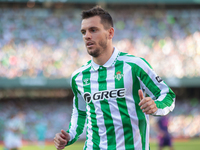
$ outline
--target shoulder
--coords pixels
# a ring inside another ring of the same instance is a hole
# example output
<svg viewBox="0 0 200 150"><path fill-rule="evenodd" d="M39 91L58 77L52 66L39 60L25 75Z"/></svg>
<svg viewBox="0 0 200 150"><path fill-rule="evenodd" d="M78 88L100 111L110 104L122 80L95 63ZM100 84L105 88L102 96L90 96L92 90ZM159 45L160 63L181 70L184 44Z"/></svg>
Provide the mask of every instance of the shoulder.
<svg viewBox="0 0 200 150"><path fill-rule="evenodd" d="M81 73L91 67L91 60L89 61L78 69L73 72L71 76L71 80L76 77Z"/></svg>
<svg viewBox="0 0 200 150"><path fill-rule="evenodd" d="M122 61L122 62L131 66L133 67L137 66L135 67L144 68L142 69L148 68L152 69L151 65L146 61L147 60L141 57L138 57L127 53L121 52L119 52L118 61Z"/></svg>
<svg viewBox="0 0 200 150"><path fill-rule="evenodd" d="M123 61L126 63L126 62L129 63L139 64L144 63L148 63L145 59L141 57L137 57L137 56L122 52L119 52L118 60Z"/></svg>

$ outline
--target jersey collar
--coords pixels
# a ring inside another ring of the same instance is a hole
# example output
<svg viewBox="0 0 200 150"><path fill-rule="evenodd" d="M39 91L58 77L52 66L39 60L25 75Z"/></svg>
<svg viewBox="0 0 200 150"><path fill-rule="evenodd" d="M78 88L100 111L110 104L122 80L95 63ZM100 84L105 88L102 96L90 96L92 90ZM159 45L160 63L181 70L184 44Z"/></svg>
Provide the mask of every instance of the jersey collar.
<svg viewBox="0 0 200 150"><path fill-rule="evenodd" d="M119 50L118 49L114 47L114 51L112 55L108 61L103 65L103 67L107 67L105 68L112 66L114 63L115 65L116 58L117 58L119 54ZM96 64L92 59L92 67L95 71L98 70L100 65Z"/></svg>

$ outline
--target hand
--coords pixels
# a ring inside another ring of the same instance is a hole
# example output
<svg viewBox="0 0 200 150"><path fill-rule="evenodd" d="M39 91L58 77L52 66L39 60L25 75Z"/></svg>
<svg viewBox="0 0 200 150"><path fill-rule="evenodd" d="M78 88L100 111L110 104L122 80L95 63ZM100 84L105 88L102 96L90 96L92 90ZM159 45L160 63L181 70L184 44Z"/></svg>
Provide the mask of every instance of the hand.
<svg viewBox="0 0 200 150"><path fill-rule="evenodd" d="M57 149L57 150L61 150L65 148L65 146L68 142L70 140L70 136L69 133L65 132L67 131L61 130L61 133L57 133L54 138L54 144Z"/></svg>
<svg viewBox="0 0 200 150"><path fill-rule="evenodd" d="M140 89L138 92L140 99L139 107L140 106L142 107L140 107L145 114L151 114L157 111L158 109L154 101L151 97L144 97L143 94L142 90Z"/></svg>

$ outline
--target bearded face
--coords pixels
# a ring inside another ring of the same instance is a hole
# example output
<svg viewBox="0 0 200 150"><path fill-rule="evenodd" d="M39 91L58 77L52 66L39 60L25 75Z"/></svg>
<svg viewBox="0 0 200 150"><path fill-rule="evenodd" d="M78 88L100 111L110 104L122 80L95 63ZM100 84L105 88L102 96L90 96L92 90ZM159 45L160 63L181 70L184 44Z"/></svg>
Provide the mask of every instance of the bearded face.
<svg viewBox="0 0 200 150"><path fill-rule="evenodd" d="M93 57L98 57L105 49L106 51L107 45L107 36L104 37L106 38L101 39L103 40L98 41L97 45L95 41L93 45L95 45L97 46L93 48L95 49L89 48L86 46L88 54L92 56Z"/></svg>
<svg viewBox="0 0 200 150"><path fill-rule="evenodd" d="M107 49L108 43L108 31L101 22L101 20L99 16L95 16L90 18L84 19L82 21L81 27L81 31L87 50L88 54L92 56L93 57L97 57L101 55Z"/></svg>

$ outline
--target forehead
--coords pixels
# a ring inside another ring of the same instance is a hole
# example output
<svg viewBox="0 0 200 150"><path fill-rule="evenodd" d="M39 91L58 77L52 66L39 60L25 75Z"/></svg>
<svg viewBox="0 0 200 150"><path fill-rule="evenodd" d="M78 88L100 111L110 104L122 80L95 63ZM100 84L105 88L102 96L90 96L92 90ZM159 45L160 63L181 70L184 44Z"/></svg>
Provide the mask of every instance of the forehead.
<svg viewBox="0 0 200 150"><path fill-rule="evenodd" d="M86 18L88 19L83 19L81 25L81 30L85 29L85 30L92 27L96 27L100 28L104 26L103 25L101 22L101 18L98 16L93 16L95 17Z"/></svg>

